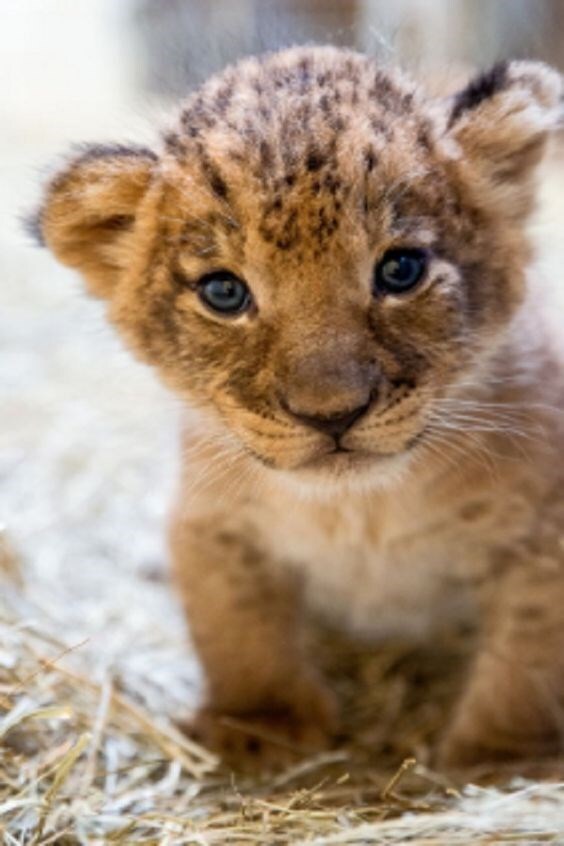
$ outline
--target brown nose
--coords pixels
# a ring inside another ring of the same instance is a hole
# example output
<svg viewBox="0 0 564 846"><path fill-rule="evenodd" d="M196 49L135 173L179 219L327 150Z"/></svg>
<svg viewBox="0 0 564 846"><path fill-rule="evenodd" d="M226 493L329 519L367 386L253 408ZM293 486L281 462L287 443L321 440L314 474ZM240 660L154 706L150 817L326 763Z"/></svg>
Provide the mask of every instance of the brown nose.
<svg viewBox="0 0 564 846"><path fill-rule="evenodd" d="M303 423L336 439L340 438L368 409L370 403L367 403L349 412L328 416L313 416L301 413L287 407L287 409L293 417Z"/></svg>

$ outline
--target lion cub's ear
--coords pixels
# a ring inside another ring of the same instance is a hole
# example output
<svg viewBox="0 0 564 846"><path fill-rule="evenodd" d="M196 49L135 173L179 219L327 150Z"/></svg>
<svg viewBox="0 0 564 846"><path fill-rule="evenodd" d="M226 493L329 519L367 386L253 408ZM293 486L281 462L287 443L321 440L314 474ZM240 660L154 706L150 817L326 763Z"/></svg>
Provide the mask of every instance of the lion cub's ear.
<svg viewBox="0 0 564 846"><path fill-rule="evenodd" d="M499 198L510 203L505 212L519 217L529 212L532 198L531 175L542 157L548 135L562 123L564 116L564 91L563 78L558 72L539 62L515 61L498 63L491 70L472 79L467 86L447 101L447 132L461 148L465 159L476 165L492 186L498 190Z"/></svg>
<svg viewBox="0 0 564 846"><path fill-rule="evenodd" d="M127 260L124 247L134 223L138 206L147 189L158 158L149 149L120 146L92 146L82 149L55 177L48 186L35 228L41 241L65 264L77 269L84 275L92 292L100 296L107 296L111 291L118 273Z"/></svg>

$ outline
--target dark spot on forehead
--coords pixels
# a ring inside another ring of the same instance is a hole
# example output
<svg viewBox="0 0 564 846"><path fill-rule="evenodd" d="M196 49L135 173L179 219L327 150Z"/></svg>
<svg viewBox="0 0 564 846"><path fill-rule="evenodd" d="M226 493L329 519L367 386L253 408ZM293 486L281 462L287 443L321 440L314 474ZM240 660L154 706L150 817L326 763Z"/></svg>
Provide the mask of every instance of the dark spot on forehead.
<svg viewBox="0 0 564 846"><path fill-rule="evenodd" d="M298 65L298 74L300 82L303 86L308 85L311 79L311 69L312 63L310 57L303 57L300 61Z"/></svg>
<svg viewBox="0 0 564 846"><path fill-rule="evenodd" d="M318 102L321 109L325 114L329 113L331 106L331 102L329 97L327 94L323 94L320 98Z"/></svg>
<svg viewBox="0 0 564 846"><path fill-rule="evenodd" d="M324 162L324 157L320 150L316 148L311 148L307 154L306 163L306 167L308 171L313 172L317 171L323 166Z"/></svg>
<svg viewBox="0 0 564 846"><path fill-rule="evenodd" d="M389 78L383 74L380 70L377 70L374 77L372 87L370 91L370 96L375 100L383 100L390 97L390 95L394 94L395 90Z"/></svg>
<svg viewBox="0 0 564 846"><path fill-rule="evenodd" d="M358 85L360 81L358 64L349 58L345 61L344 68L344 74L345 78L354 84L352 85Z"/></svg>
<svg viewBox="0 0 564 846"><path fill-rule="evenodd" d="M243 123L242 127L242 131L246 141L254 147L256 148L260 143L260 139L257 121L254 115L246 118ZM241 131L241 126L238 130Z"/></svg>
<svg viewBox="0 0 564 846"><path fill-rule="evenodd" d="M342 182L335 174L330 172L325 177L323 181L323 187L327 190L329 194L333 196L340 190L342 186Z"/></svg>
<svg viewBox="0 0 564 846"><path fill-rule="evenodd" d="M215 195L220 199L225 200L228 195L228 187L226 182L219 170L206 153L203 145L199 143L198 150L200 157L200 163L202 171L210 187Z"/></svg>
<svg viewBox="0 0 564 846"><path fill-rule="evenodd" d="M375 152L372 147L365 150L364 157L366 171L369 173L373 170L377 162L377 157Z"/></svg>
<svg viewBox="0 0 564 846"><path fill-rule="evenodd" d="M204 129L211 129L216 126L217 122L216 112L213 109L213 103L206 102L204 95L200 94L191 106L184 110L181 116L181 125L188 131L191 126L195 129L201 130Z"/></svg>
<svg viewBox="0 0 564 846"><path fill-rule="evenodd" d="M183 154L184 150L184 144L180 135L177 132L171 131L165 134L163 140L167 151L175 155Z"/></svg>
<svg viewBox="0 0 564 846"><path fill-rule="evenodd" d="M230 148L227 152L227 156L231 161L235 162L239 165L244 165L247 161L247 156L243 150L238 148Z"/></svg>
<svg viewBox="0 0 564 846"><path fill-rule="evenodd" d="M261 167L265 170L272 168L274 161L274 151L272 146L264 139L260 141L259 152Z"/></svg>
<svg viewBox="0 0 564 846"><path fill-rule="evenodd" d="M299 224L298 211L295 207L290 209L284 214L284 203L280 197L276 197L266 208L258 228L259 233L266 243L274 243L277 248L285 251L297 245L303 235L302 229Z"/></svg>
<svg viewBox="0 0 564 846"><path fill-rule="evenodd" d="M348 121L343 117L338 115L333 117L330 123L331 127L336 134L341 133L346 129L348 125Z"/></svg>
<svg viewBox="0 0 564 846"><path fill-rule="evenodd" d="M392 140L393 136L393 131L391 126L387 123L385 121L379 113L377 114L372 114L369 119L371 128L377 136L381 136L388 142Z"/></svg>
<svg viewBox="0 0 564 846"><path fill-rule="evenodd" d="M225 199L228 194L228 190L227 185L223 178L217 170L213 169L210 173L210 185L214 193L221 199Z"/></svg>
<svg viewBox="0 0 564 846"><path fill-rule="evenodd" d="M300 240L300 235L297 223L297 212L294 210L288 218L281 234L277 239L275 243L277 248L283 251L286 251L297 246Z"/></svg>
<svg viewBox="0 0 564 846"><path fill-rule="evenodd" d="M234 84L232 79L230 79L221 87L216 96L214 106L215 110L221 115L225 114L232 101L234 92Z"/></svg>
<svg viewBox="0 0 564 846"><path fill-rule="evenodd" d="M317 216L317 226L314 230L314 234L318 241L324 241L331 237L335 233L339 226L339 217L331 210L327 207L323 206L319 208Z"/></svg>

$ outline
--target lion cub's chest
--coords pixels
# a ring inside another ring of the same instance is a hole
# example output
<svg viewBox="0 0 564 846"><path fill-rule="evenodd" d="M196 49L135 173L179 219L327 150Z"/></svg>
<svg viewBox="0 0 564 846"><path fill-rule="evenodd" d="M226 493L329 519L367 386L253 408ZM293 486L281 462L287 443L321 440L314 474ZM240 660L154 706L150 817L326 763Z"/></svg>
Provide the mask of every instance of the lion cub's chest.
<svg viewBox="0 0 564 846"><path fill-rule="evenodd" d="M473 615L475 587L486 581L497 550L518 539L528 521L528 504L517 495L500 498L484 491L480 496L460 497L459 501L432 502L393 503L363 498L333 506L296 502L293 507L265 509L261 516L261 528L273 558L291 563L304 576L308 603L334 621L359 634L374 637L385 637L400 634L421 637L453 618L466 618Z"/></svg>

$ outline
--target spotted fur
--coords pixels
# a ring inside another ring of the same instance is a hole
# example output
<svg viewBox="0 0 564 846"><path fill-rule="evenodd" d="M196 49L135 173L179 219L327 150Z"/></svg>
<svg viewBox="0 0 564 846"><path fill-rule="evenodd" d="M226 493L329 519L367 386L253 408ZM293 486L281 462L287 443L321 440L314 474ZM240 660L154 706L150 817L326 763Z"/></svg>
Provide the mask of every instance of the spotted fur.
<svg viewBox="0 0 564 846"><path fill-rule="evenodd" d="M299 633L300 609L309 602L366 635L406 629L419 633L465 601L482 609L486 644L443 746L444 760L457 761L545 751L557 734L563 698L564 628L559 613L564 586L561 551L542 588L538 572L559 519L553 505L560 487L561 426L540 409L562 403L561 369L535 319L525 279L532 252L524 228L534 202L534 171L558 117L563 85L557 74L541 64L513 62L499 65L448 100L434 100L403 75L347 50L307 47L245 60L208 81L183 104L177 123L165 133L159 153L140 148L90 147L75 154L48 187L40 221L44 240L60 260L82 272L91 291L108 300L109 316L135 354L155 367L191 410L185 437L184 480L171 530L174 569L208 681L207 701L194 730L227 757L268 762L301 745L305 752L322 746L335 727L335 704L305 656ZM374 291L374 269L388 249L415 247L430 256L427 271L417 288L397 297ZM245 280L252 293L251 308L228 319L210 311L199 296L199 279L221 268ZM527 463L505 428L519 402L535 408L522 428L547 427ZM251 748L219 718L227 713L292 740L283 746L254 741ZM524 644L530 643L530 654L553 693L549 708L531 680ZM327 420L355 420L341 436L339 454L327 429ZM459 432L460 421L485 417L479 431ZM492 643L505 662L503 673L486 646ZM524 352L523 337L536 338L534 356ZM503 426L489 420L502 409ZM540 649L540 630L551 634ZM512 378L524 366L528 378Z"/></svg>

